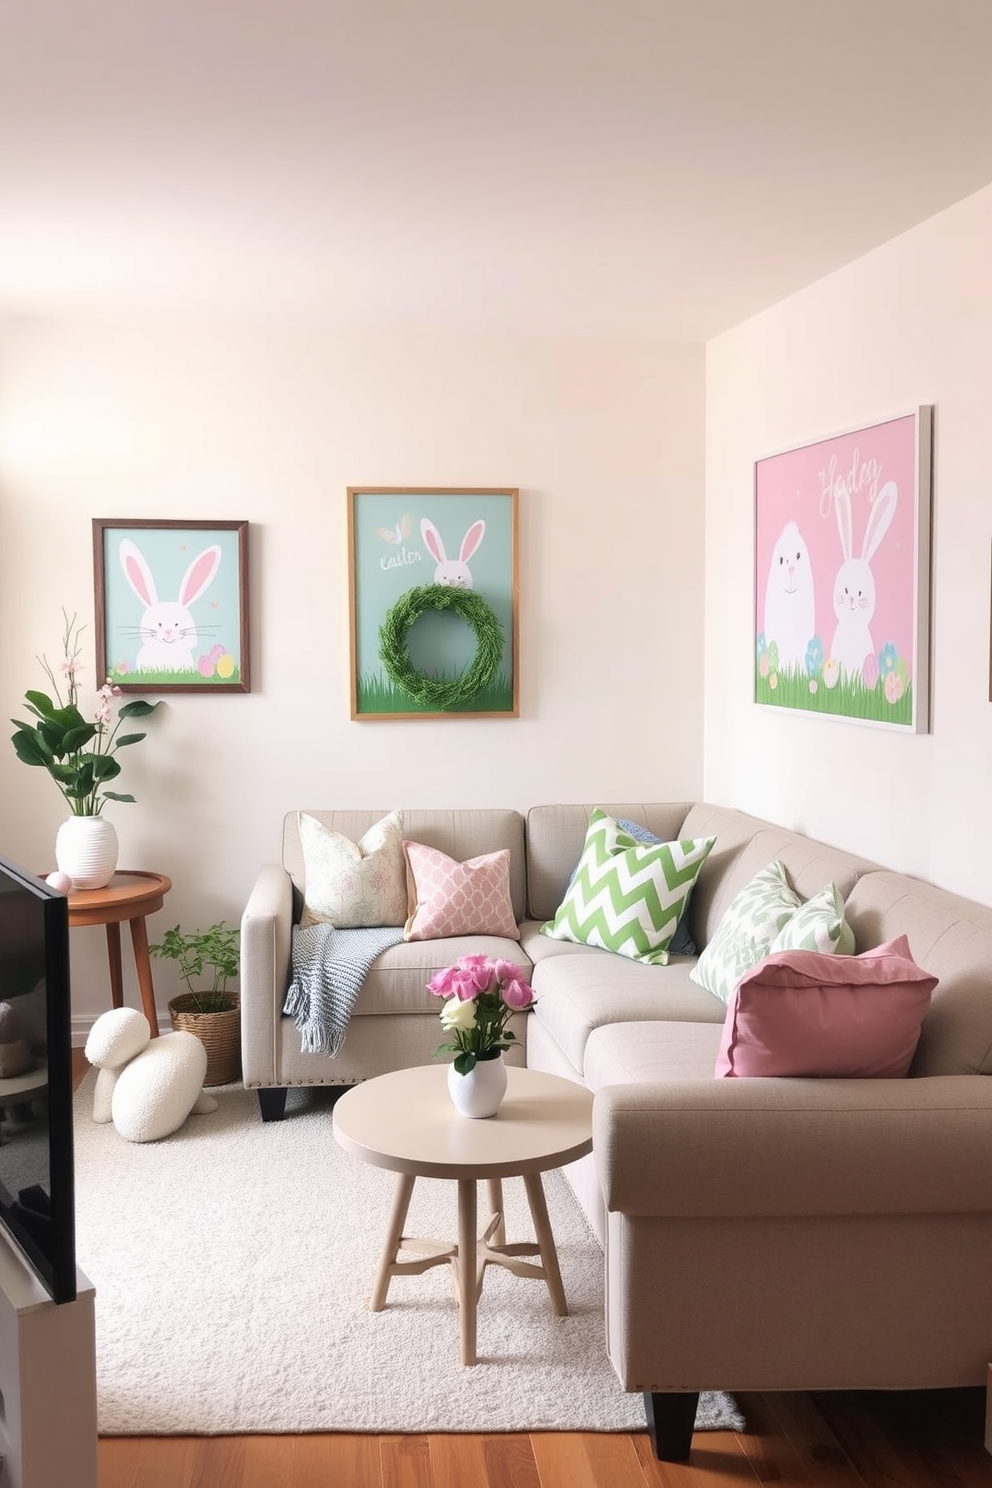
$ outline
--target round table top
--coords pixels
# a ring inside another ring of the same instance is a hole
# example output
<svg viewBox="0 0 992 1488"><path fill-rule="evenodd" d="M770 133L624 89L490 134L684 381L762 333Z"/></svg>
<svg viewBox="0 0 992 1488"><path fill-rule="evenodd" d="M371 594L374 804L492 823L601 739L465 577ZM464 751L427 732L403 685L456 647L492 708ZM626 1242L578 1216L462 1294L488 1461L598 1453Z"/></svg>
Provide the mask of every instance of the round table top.
<svg viewBox="0 0 992 1488"><path fill-rule="evenodd" d="M337 1099L333 1112L334 1135L340 1146L371 1164L405 1174L446 1178L508 1177L545 1171L573 1161L591 1151L592 1094L582 1086L564 1078L508 1065L508 1089L498 1112L490 1118L466 1118L455 1109L447 1090L447 1064L394 1071L358 1084Z"/></svg>
<svg viewBox="0 0 992 1488"><path fill-rule="evenodd" d="M47 1060L38 1060L28 1071L16 1076L0 1079L0 1105L22 1101L47 1088L48 1082L48 1073Z"/></svg>
<svg viewBox="0 0 992 1488"><path fill-rule="evenodd" d="M163 906L164 896L172 887L171 878L159 873L141 870L117 870L106 886L96 889L70 891L67 896L70 927L89 924L102 924L133 918L153 912Z"/></svg>

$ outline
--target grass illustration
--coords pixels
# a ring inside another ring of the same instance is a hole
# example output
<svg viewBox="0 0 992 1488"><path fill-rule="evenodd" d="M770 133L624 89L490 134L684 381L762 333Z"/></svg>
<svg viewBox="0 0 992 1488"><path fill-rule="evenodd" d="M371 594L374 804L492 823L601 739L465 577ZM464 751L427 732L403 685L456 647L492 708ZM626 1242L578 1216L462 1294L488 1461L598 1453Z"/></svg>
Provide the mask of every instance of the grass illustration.
<svg viewBox="0 0 992 1488"><path fill-rule="evenodd" d="M366 673L359 677L357 689L357 710L359 714L437 713L435 705L419 703L382 674ZM464 704L444 711L454 714L460 713L513 712L513 683L504 671L500 671L490 685ZM441 680L449 680L448 674L441 673ZM454 681L458 675L457 671L449 676Z"/></svg>
<svg viewBox="0 0 992 1488"><path fill-rule="evenodd" d="M907 681L901 696L894 702L889 701L881 681L871 690L858 678L851 680L842 677L833 687L827 687L822 678L811 678L803 669L780 669L762 677L760 667L755 667L755 701L761 704L821 714L851 718L913 728L913 684Z"/></svg>

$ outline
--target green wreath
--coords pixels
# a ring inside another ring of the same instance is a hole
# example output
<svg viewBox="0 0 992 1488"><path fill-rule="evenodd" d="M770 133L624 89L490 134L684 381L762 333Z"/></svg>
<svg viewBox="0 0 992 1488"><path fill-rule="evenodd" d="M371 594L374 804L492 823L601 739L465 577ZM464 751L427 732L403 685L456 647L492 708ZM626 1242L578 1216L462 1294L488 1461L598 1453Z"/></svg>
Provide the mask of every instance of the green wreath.
<svg viewBox="0 0 992 1488"><path fill-rule="evenodd" d="M409 589L387 613L379 629L380 657L385 671L394 683L418 702L443 710L451 710L469 702L492 683L499 669L503 647L503 633L500 621L488 603L472 590L432 583ZM476 654L470 666L459 677L448 681L423 675L416 670L409 656L407 636L412 624L430 610L450 611L466 622L474 631L477 642Z"/></svg>

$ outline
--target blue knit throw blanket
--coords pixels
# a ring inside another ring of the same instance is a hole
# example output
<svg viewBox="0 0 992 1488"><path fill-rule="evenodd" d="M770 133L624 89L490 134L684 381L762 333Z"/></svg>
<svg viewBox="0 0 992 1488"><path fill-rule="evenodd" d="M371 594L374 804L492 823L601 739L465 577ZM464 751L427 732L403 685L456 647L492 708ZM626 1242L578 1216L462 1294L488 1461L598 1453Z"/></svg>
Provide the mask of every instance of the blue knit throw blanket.
<svg viewBox="0 0 992 1488"><path fill-rule="evenodd" d="M402 927L338 929L325 922L303 927L294 924L292 932L292 980L285 999L283 1012L292 1017L301 1035L301 1047L304 1052L321 1053L336 1057L341 1050L354 1004L369 969L383 950L404 940Z"/></svg>

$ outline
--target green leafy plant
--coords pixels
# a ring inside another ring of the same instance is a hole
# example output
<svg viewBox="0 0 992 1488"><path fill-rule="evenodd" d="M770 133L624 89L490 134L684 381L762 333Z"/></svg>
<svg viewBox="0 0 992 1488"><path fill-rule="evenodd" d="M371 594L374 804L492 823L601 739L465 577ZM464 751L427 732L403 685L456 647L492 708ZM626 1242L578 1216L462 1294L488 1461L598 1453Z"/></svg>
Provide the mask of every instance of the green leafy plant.
<svg viewBox="0 0 992 1488"><path fill-rule="evenodd" d="M115 757L117 750L145 739L145 733L119 734L120 725L125 719L149 716L160 705L137 700L122 705L113 719L113 702L122 692L109 678L97 692L97 706L93 721L87 721L79 710L77 677L81 671L79 638L83 629L63 611L65 626L62 639L64 659L59 667L67 693L64 701L54 671L44 656L37 658L53 686L54 698L33 689L25 693L25 703L38 722L33 724L12 718L16 730L11 739L19 759L29 765L47 769L75 816L99 816L107 800L133 804L135 796L107 789L108 783L119 776L122 768Z"/></svg>
<svg viewBox="0 0 992 1488"><path fill-rule="evenodd" d="M177 960L179 971L193 1000L192 1013L211 1013L232 1011L237 1005L235 997L226 990L227 980L237 976L239 970L240 940L238 928L225 928L225 922L221 921L203 930L183 932L178 925L165 932L161 942L149 947L151 954L161 958ZM209 986L196 985L206 972L210 982Z"/></svg>

